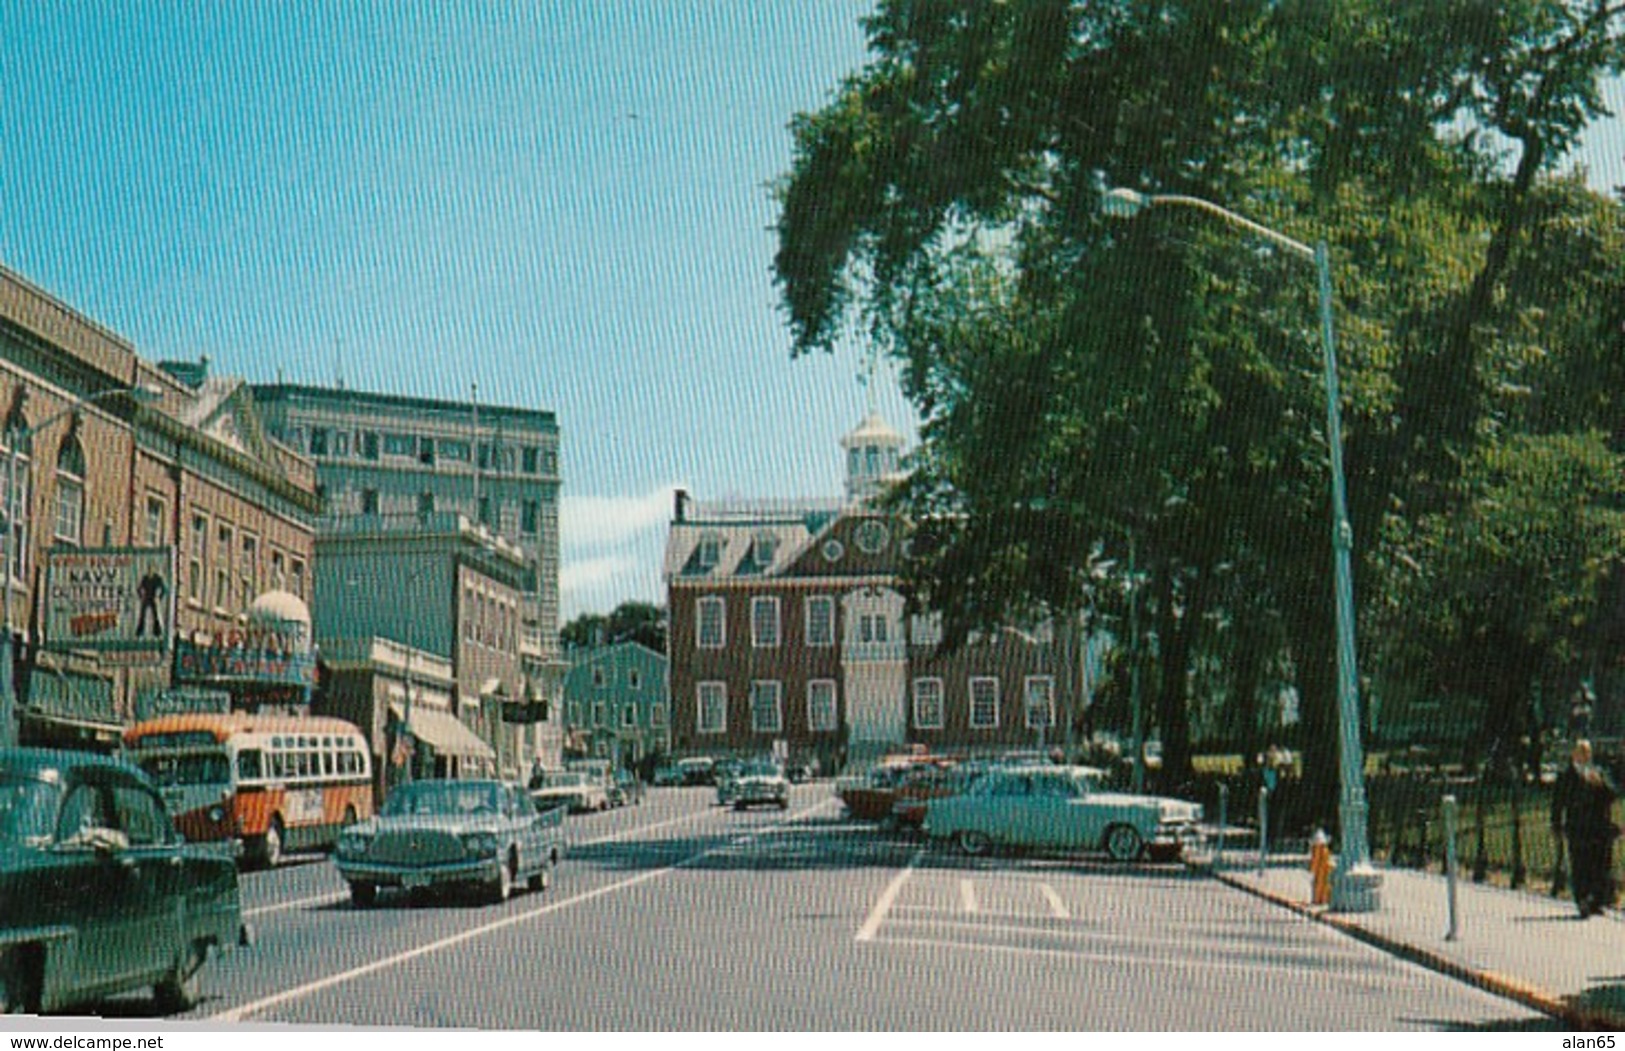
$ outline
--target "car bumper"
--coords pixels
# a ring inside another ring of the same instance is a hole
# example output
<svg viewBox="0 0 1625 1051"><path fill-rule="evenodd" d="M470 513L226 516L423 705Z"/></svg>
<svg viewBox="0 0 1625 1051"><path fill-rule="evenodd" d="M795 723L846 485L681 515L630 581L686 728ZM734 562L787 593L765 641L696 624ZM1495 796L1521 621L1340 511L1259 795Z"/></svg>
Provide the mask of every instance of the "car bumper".
<svg viewBox="0 0 1625 1051"><path fill-rule="evenodd" d="M500 866L497 857L491 857L431 865L417 866L387 863L372 863L362 859L343 859L335 862L341 876L349 883L369 883L381 886L414 889L445 885L495 882L500 876Z"/></svg>

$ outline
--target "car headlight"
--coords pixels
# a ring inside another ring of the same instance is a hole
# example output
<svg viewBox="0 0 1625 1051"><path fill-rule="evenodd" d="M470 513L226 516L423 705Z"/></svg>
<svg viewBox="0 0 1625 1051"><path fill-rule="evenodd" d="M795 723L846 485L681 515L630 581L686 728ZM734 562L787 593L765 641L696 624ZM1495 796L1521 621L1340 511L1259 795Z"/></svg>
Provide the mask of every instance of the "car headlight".
<svg viewBox="0 0 1625 1051"><path fill-rule="evenodd" d="M494 857L498 851L498 838L494 833L486 832L465 833L461 838L466 853L476 857Z"/></svg>
<svg viewBox="0 0 1625 1051"><path fill-rule="evenodd" d="M217 824L225 820L226 812L223 807L217 805L210 808L206 814L210 822Z"/></svg>
<svg viewBox="0 0 1625 1051"><path fill-rule="evenodd" d="M372 837L356 833L346 833L341 835L336 845L336 851L340 856L353 857L364 855L369 849Z"/></svg>

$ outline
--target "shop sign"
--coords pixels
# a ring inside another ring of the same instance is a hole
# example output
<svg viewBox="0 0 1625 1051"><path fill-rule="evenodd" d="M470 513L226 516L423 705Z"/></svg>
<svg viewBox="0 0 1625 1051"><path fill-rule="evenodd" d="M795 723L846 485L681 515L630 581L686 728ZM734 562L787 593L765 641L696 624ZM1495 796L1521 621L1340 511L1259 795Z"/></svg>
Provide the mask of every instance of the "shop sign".
<svg viewBox="0 0 1625 1051"><path fill-rule="evenodd" d="M124 548L52 548L46 552L44 635L48 647L55 650L163 653L167 648L173 622L172 548Z"/></svg>
<svg viewBox="0 0 1625 1051"><path fill-rule="evenodd" d="M302 633L250 629L224 632L209 645L177 638L175 645L175 679L184 682L223 682L273 684L306 687L316 686L316 656L310 650Z"/></svg>

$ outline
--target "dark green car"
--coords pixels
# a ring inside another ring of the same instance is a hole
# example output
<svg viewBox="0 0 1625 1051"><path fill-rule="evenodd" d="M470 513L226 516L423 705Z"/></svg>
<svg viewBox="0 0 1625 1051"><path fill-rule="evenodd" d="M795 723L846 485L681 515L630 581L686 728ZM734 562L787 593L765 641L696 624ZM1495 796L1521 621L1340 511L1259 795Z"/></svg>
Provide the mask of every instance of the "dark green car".
<svg viewBox="0 0 1625 1051"><path fill-rule="evenodd" d="M141 771L119 761L87 753L21 748L0 750L0 1013L49 1011L134 989L152 987L157 1008L166 1014L188 1010L198 1001L198 974L212 950L248 940L242 923L235 860L215 846L187 844L176 830L158 794Z"/></svg>

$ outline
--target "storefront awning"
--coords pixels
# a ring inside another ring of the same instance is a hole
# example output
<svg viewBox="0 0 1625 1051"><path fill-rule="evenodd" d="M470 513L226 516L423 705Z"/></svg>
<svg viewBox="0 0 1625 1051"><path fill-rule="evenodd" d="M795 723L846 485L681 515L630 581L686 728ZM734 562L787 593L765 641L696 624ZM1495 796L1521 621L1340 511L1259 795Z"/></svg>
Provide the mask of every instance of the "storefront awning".
<svg viewBox="0 0 1625 1051"><path fill-rule="evenodd" d="M495 759L495 751L452 714L436 710L417 707L411 712L410 727L413 736L438 753L449 756ZM390 704L391 711L398 720L403 717L401 705Z"/></svg>

